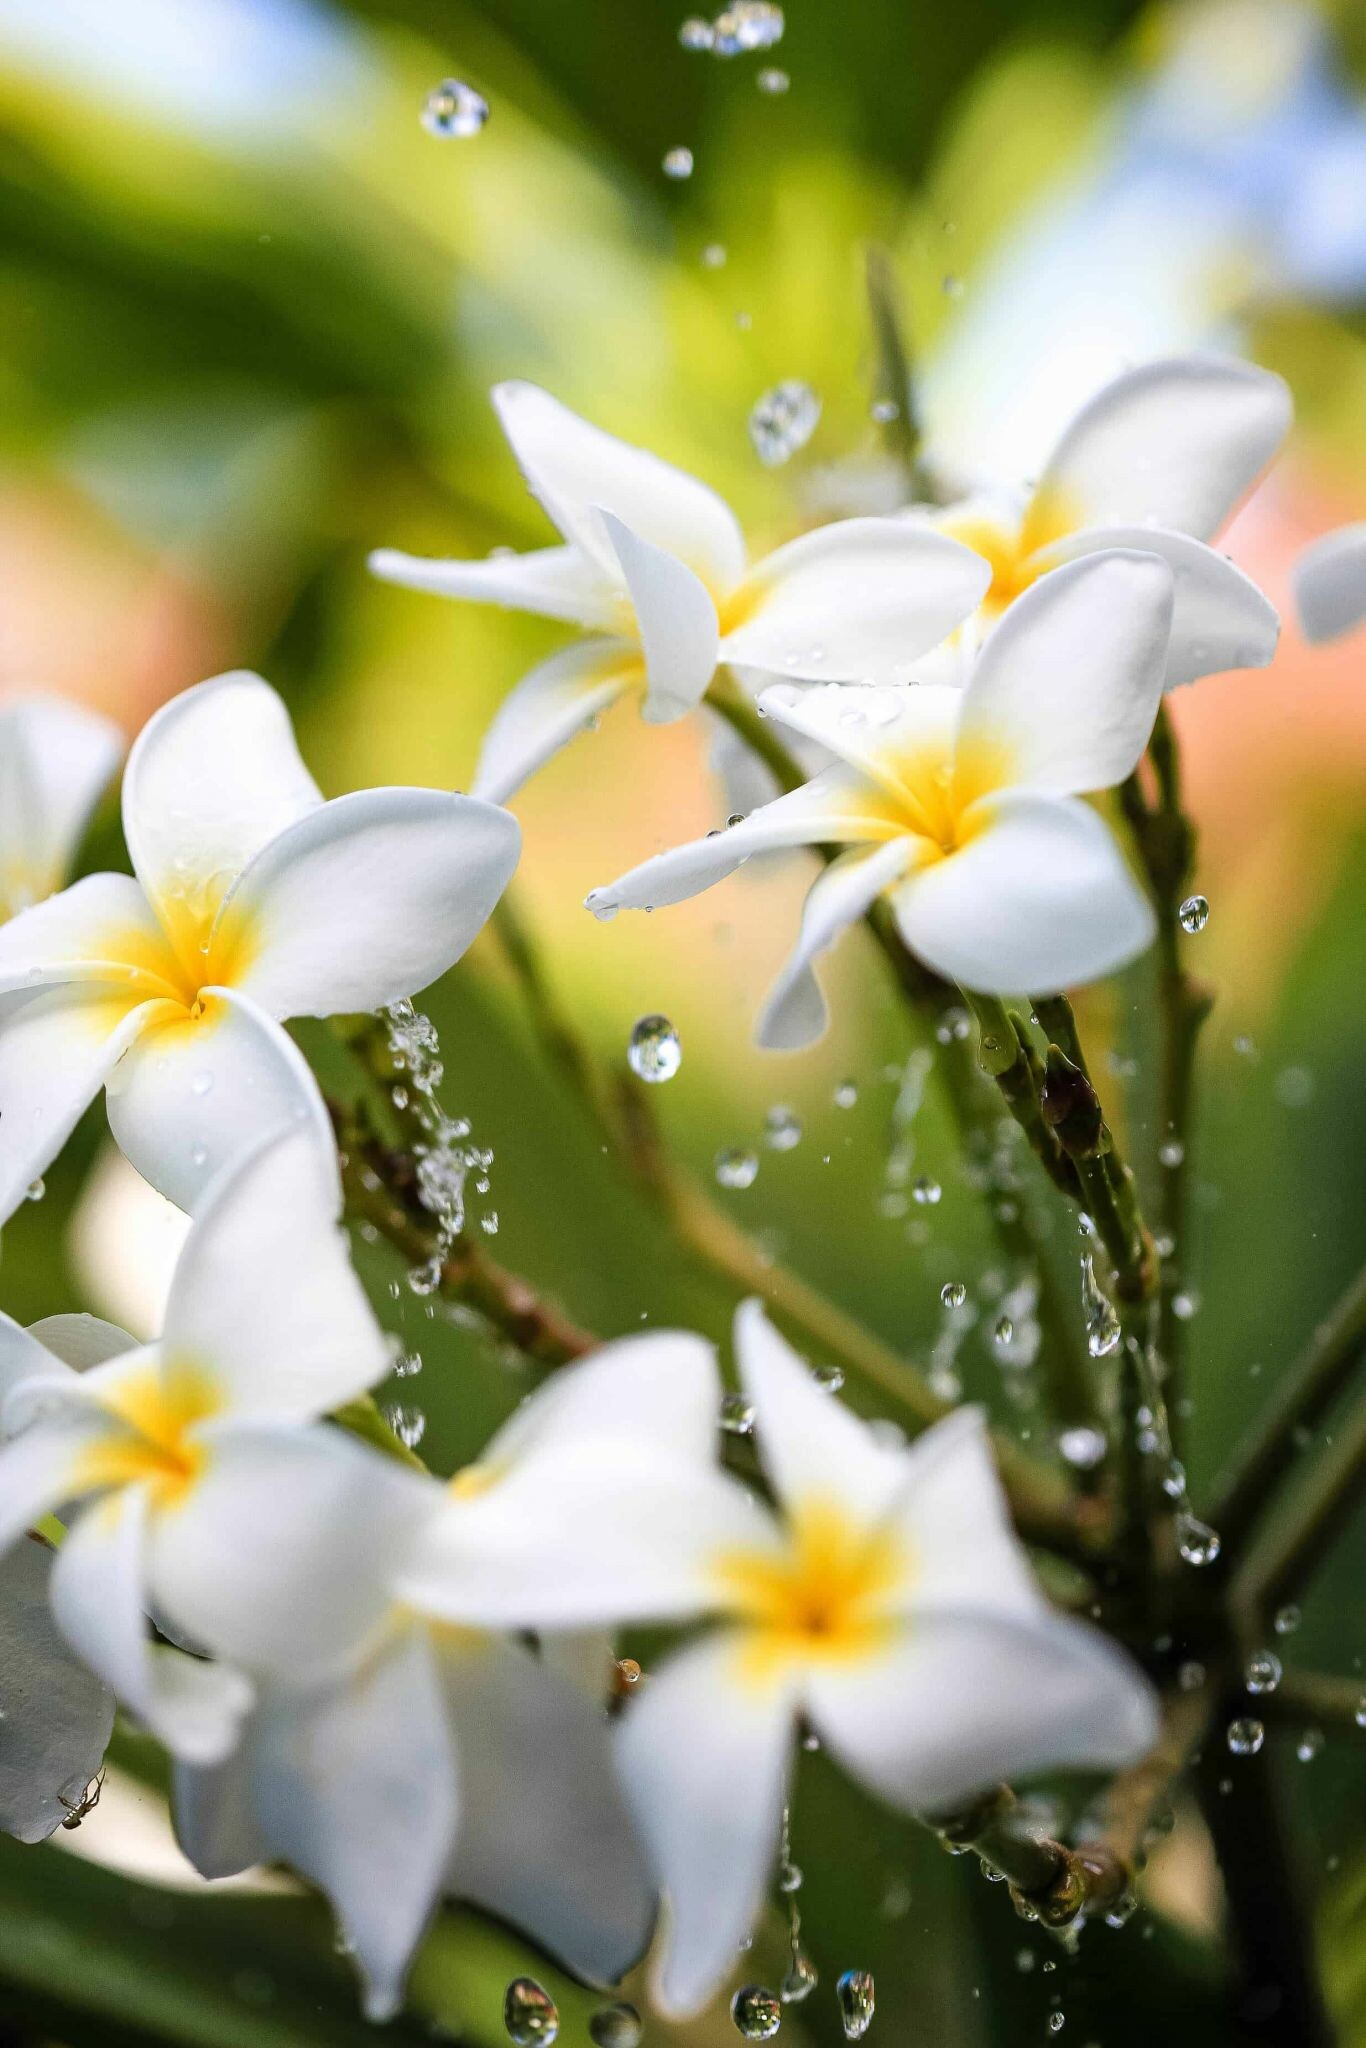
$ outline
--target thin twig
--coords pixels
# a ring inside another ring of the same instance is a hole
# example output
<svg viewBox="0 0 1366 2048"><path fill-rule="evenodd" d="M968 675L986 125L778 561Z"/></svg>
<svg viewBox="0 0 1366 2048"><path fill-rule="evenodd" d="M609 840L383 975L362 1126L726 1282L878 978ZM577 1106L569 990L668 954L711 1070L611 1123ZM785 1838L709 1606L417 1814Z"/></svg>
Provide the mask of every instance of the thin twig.
<svg viewBox="0 0 1366 2048"><path fill-rule="evenodd" d="M1263 1616L1294 1596L1320 1563L1366 1494L1366 1389L1360 1387L1333 1428L1331 1437L1281 1514L1235 1570L1230 1596L1235 1612L1249 1616Z"/></svg>

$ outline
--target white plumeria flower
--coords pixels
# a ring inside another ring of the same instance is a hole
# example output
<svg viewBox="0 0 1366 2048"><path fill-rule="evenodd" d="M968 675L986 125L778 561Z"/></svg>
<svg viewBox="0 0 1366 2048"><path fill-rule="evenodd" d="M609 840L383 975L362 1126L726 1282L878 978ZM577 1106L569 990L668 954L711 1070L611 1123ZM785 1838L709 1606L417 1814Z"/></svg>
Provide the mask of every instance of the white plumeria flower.
<svg viewBox="0 0 1366 2048"><path fill-rule="evenodd" d="M373 789L325 802L299 756L284 703L261 678L239 672L197 686L161 709L134 743L123 782L123 826L135 875L94 874L0 928L0 1220L9 1215L58 1151L87 1103L106 1084L110 1123L119 1145L147 1180L189 1210L213 1176L258 1137L290 1117L325 1122L317 1087L278 1019L374 1009L426 986L457 960L485 922L517 863L521 832L511 815L476 800L429 789Z"/></svg>
<svg viewBox="0 0 1366 2048"><path fill-rule="evenodd" d="M95 805L114 772L124 748L123 734L110 720L65 698L39 693L5 698L0 704L0 919L8 918L61 888Z"/></svg>
<svg viewBox="0 0 1366 2048"><path fill-rule="evenodd" d="M602 1688L607 1652L597 1626L656 1599L682 1513L717 1499L714 1454L719 1386L712 1347L688 1334L662 1332L615 1342L549 1380L493 1437L481 1458L445 1487L429 1482L427 1511L388 1586L389 1608L343 1675L316 1689L264 1688L240 1750L220 1771L181 1771L176 1813L183 1846L204 1875L223 1876L264 1858L284 1857L330 1896L365 1976L372 2017L395 2009L410 1960L438 1895L466 1898L517 1923L584 1978L613 1982L644 1950L654 1900L612 1766ZM538 1658L503 1633L509 1628L550 1626ZM587 1671L587 1685L566 1674L575 1665ZM698 1604L690 1575L685 1610Z"/></svg>
<svg viewBox="0 0 1366 2048"><path fill-rule="evenodd" d="M27 1331L0 1317L0 1514L0 1551L49 1510L88 1499L62 1542L52 1574L52 1611L69 1644L174 1754L205 1763L227 1755L252 1695L245 1669L324 1677L384 1610L374 1577L409 1544L422 1486L407 1470L367 1452L339 1429L306 1426L376 1383L389 1368L389 1349L351 1267L341 1228L335 1167L308 1131L291 1130L266 1142L209 1194L178 1266L159 1343L142 1346L93 1318L57 1318ZM176 1636L233 1661L206 1664L148 1639L147 1613Z"/></svg>
<svg viewBox="0 0 1366 2048"><path fill-rule="evenodd" d="M42 1540L23 1538L0 1557L0 1830L28 1843L44 1840L79 1811L84 1793L98 1774L113 1727L114 1700L107 1688L76 1659L54 1625L48 1602L54 1551Z"/></svg>
<svg viewBox="0 0 1366 2048"><path fill-rule="evenodd" d="M737 1314L736 1341L744 1388L756 1408L756 1441L777 1507L719 1505L671 1531L676 1553L660 1577L660 1609L673 1612L684 1564L717 1626L670 1658L629 1705L619 1728L619 1766L665 1896L667 1936L655 1959L655 1995L664 2013L683 2017L700 2009L725 1979L761 1908L776 1849L800 1720L808 1722L837 1761L871 1791L898 1809L934 1814L1008 1777L1061 1768L1112 1768L1142 1755L1157 1735L1155 1695L1135 1665L1095 1629L1054 1612L1043 1598L1009 1522L978 1411L960 1410L907 1449L892 1449L825 1392L751 1301Z"/></svg>
<svg viewBox="0 0 1366 2048"><path fill-rule="evenodd" d="M1308 641L1317 645L1339 639L1366 621L1366 522L1360 522L1326 533L1302 552L1294 568L1294 590L1302 631Z"/></svg>
<svg viewBox="0 0 1366 2048"><path fill-rule="evenodd" d="M384 579L437 594L499 604L578 624L594 636L557 653L531 671L505 701L485 739L475 792L500 803L619 696L637 692L649 722L676 720L700 704L719 662L815 680L846 681L904 677L911 663L973 611L986 590L991 571L967 549L924 526L887 518L852 519L816 529L751 565L735 515L707 485L598 429L535 386L514 381L494 388L493 403L529 487L563 536L564 546L473 562L424 560L386 549L371 555L371 568Z"/></svg>
<svg viewBox="0 0 1366 2048"><path fill-rule="evenodd" d="M812 969L814 960L886 892L907 946L935 971L978 992L1043 994L1106 974L1143 951L1154 933L1152 910L1104 820L1079 796L1122 782L1143 755L1160 699L1172 605L1172 572L1158 556L1114 550L1054 570L1016 601L979 654L964 690L944 684L765 692L761 706L775 721L824 744L837 764L724 831L654 857L586 900L597 916L678 902L720 880L753 854L801 845L848 844L851 849L820 874L807 899L798 943L762 1014L757 1039L770 1048L793 1048L812 1042L826 1026L826 1006Z"/></svg>
<svg viewBox="0 0 1366 2048"><path fill-rule="evenodd" d="M1175 600L1166 672L1167 688L1228 669L1266 666L1274 656L1279 634L1279 615L1251 580L1210 544L1274 456L1291 424L1292 399L1281 378L1235 359L1184 355L1151 362L1117 377L1084 406L1060 440L1031 491L1015 497L970 499L929 516L935 528L959 538L989 561L993 578L979 613L961 638L968 655L1017 597L1041 576L1071 560L1113 549L1138 549L1162 555L1174 573Z"/></svg>

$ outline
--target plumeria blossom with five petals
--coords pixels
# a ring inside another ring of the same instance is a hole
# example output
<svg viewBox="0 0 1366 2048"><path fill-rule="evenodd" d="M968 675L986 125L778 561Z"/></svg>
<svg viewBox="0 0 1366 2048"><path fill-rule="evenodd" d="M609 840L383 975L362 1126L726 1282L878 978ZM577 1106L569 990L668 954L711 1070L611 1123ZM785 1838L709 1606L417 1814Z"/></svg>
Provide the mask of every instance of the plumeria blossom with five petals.
<svg viewBox="0 0 1366 2048"><path fill-rule="evenodd" d="M1294 568L1294 590L1300 622L1306 639L1316 645L1339 639L1366 622L1366 520L1326 533L1304 550Z"/></svg>
<svg viewBox="0 0 1366 2048"><path fill-rule="evenodd" d="M370 789L325 802L300 758L283 701L261 678L237 672L185 692L153 716L133 746L123 781L123 822L135 875L95 874L13 918L0 932L0 1220L9 1215L57 1153L87 1104L104 1084L111 1127L122 1150L151 1183L186 1210L241 1149L287 1118L311 1120L328 1143L318 1088L278 1019L374 1009L423 988L454 964L481 928L516 866L521 832L509 813L474 799L425 788Z"/></svg>
<svg viewBox="0 0 1366 2048"><path fill-rule="evenodd" d="M159 1342L144 1346L91 1317L56 1317L27 1330L0 1317L0 1550L46 1513L79 1502L52 1569L51 1604L59 1628L82 1659L176 1756L215 1762L229 1753L253 1694L247 1670L325 1678L384 1605L374 1575L410 1541L423 1483L336 1429L309 1425L374 1384L389 1368L389 1348L353 1272L339 1223L336 1171L307 1129L271 1137L209 1192L178 1265ZM151 1640L148 1614L170 1635L230 1661L213 1664Z"/></svg>
<svg viewBox="0 0 1366 2048"><path fill-rule="evenodd" d="M1175 598L1165 680L1168 688L1225 670L1267 666L1280 636L1278 614L1254 583L1211 544L1271 461L1289 429L1292 411L1291 395L1279 376L1232 358L1184 356L1151 361L1114 379L1077 413L1028 494L969 499L929 515L935 528L962 540L988 560L993 574L982 607L959 641L968 656L1016 598L1051 569L1111 549L1139 549L1160 554L1173 571Z"/></svg>
<svg viewBox="0 0 1366 2048"><path fill-rule="evenodd" d="M563 546L472 562L424 560L384 548L370 557L376 575L411 588L533 612L584 627L592 637L558 652L530 672L505 701L485 738L475 793L500 803L618 697L634 692L650 722L674 721L699 705L719 663L805 679L851 682L905 677L913 663L972 612L986 592L991 570L977 555L927 526L889 518L851 519L815 529L751 564L735 514L709 487L664 461L606 434L530 383L497 386L492 399L527 484L563 537Z"/></svg>
<svg viewBox="0 0 1366 2048"><path fill-rule="evenodd" d="M42 900L62 886L90 817L124 750L123 735L110 719L64 698L42 692L9 697L0 703L0 921Z"/></svg>
<svg viewBox="0 0 1366 2048"><path fill-rule="evenodd" d="M1114 550L1053 570L1016 601L979 654L963 690L946 684L766 691L760 704L772 719L828 748L836 764L724 831L654 857L586 900L598 917L677 902L719 881L754 854L796 846L847 845L817 879L807 899L798 942L758 1025L759 1043L779 1049L807 1045L825 1029L826 1009L812 963L882 895L888 895L906 945L933 970L977 992L1045 994L1104 975L1142 952L1154 933L1152 910L1106 823L1081 797L1122 782L1143 755L1161 696L1172 605L1172 572L1159 556Z"/></svg>
<svg viewBox="0 0 1366 2048"><path fill-rule="evenodd" d="M439 1895L469 1900L521 1926L583 1978L611 1983L643 1952L654 1916L654 1896L614 1770L603 1693L609 1650L600 1625L652 1595L673 1534L669 1503L712 1495L717 1377L711 1346L685 1333L660 1332L607 1344L532 1395L446 1488L430 1481L409 1549L387 1579L388 1606L379 1624L357 1633L355 1660L321 1686L264 1686L236 1754L214 1770L183 1767L177 1777L177 1826L188 1855L206 1876L224 1876L263 1859L285 1858L330 1896L367 1983L367 2009L378 2018L395 2009L409 1962ZM505 1631L550 1626L538 1655ZM614 1581L604 1612L604 1572Z"/></svg>

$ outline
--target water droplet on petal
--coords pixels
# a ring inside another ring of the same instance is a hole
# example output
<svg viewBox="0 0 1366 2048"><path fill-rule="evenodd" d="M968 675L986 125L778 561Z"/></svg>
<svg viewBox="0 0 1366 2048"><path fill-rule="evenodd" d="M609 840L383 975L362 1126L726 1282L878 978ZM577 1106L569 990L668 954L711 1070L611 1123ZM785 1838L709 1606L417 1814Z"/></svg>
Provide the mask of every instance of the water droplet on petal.
<svg viewBox="0 0 1366 2048"><path fill-rule="evenodd" d="M639 1019L633 1027L628 1044L627 1055L629 1065L640 1079L653 1084L666 1082L680 1070L682 1056L681 1042L674 1026L668 1018L659 1014L650 1014Z"/></svg>
<svg viewBox="0 0 1366 2048"><path fill-rule="evenodd" d="M729 1435L749 1436L754 1429L755 1412L753 1403L741 1393L732 1392L724 1395L720 1404L719 1415L720 1428Z"/></svg>
<svg viewBox="0 0 1366 2048"><path fill-rule="evenodd" d="M1197 894L1186 898L1181 904L1178 911L1179 921L1184 931L1193 934L1202 931L1208 922L1210 907L1206 897Z"/></svg>
<svg viewBox="0 0 1366 2048"><path fill-rule="evenodd" d="M844 1369L834 1364L823 1364L812 1368L812 1377L821 1390L832 1395L837 1394L842 1389L845 1379Z"/></svg>
<svg viewBox="0 0 1366 2048"><path fill-rule="evenodd" d="M490 108L483 96L465 82L447 78L430 92L422 108L421 121L426 132L438 139L466 139L479 133L488 121Z"/></svg>
<svg viewBox="0 0 1366 2048"><path fill-rule="evenodd" d="M504 2022L507 2034L518 2048L548 2048L558 2034L559 2016L554 2002L540 1984L528 1977L518 1977L507 1986L504 2002Z"/></svg>
<svg viewBox="0 0 1366 2048"><path fill-rule="evenodd" d="M872 1973L865 1970L850 1970L843 1973L838 1980L836 1990L845 2039L859 2040L867 2031L874 2017L875 2005L875 1987Z"/></svg>
<svg viewBox="0 0 1366 2048"><path fill-rule="evenodd" d="M749 1985L738 1989L731 2000L731 2017L738 2032L747 2040L762 2041L771 2039L779 2030L782 2020L782 2008L779 1997L763 1986Z"/></svg>

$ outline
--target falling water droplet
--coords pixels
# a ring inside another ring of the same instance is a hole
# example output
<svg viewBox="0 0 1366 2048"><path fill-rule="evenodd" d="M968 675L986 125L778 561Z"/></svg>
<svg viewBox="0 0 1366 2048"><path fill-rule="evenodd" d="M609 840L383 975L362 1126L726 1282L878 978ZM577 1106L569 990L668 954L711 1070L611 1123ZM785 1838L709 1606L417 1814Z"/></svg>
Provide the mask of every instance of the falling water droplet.
<svg viewBox="0 0 1366 2048"><path fill-rule="evenodd" d="M629 2003L619 2002L599 2008L591 2014L588 2023L589 2036L596 2048L637 2048L642 2037L643 2029L640 2013Z"/></svg>
<svg viewBox="0 0 1366 2048"><path fill-rule="evenodd" d="M730 1189L744 1190L753 1185L759 1170L759 1155L747 1149L736 1147L723 1149L716 1157L714 1167L715 1178L720 1186Z"/></svg>
<svg viewBox="0 0 1366 2048"><path fill-rule="evenodd" d="M692 175L694 164L693 152L683 145L669 149L662 161L662 167L665 175L674 180L686 180Z"/></svg>
<svg viewBox="0 0 1366 2048"><path fill-rule="evenodd" d="M1063 2030L1065 2023L1065 2015L1060 2011L1055 2010L1048 2015L1047 2022L1047 2029L1050 2034L1057 2035Z"/></svg>
<svg viewBox="0 0 1366 2048"><path fill-rule="evenodd" d="M630 1067L640 1079L648 1083L662 1083L672 1078L679 1070L682 1058L681 1043L676 1029L668 1018L659 1014L650 1014L639 1019L633 1027L628 1043L627 1056Z"/></svg>
<svg viewBox="0 0 1366 2048"><path fill-rule="evenodd" d="M795 1112L785 1105L774 1105L767 1111L765 1121L765 1141L770 1149L781 1152L789 1151L799 1143L802 1135L802 1124Z"/></svg>
<svg viewBox="0 0 1366 2048"><path fill-rule="evenodd" d="M1248 1717L1240 1717L1229 1723L1226 1733L1227 1746L1232 1753L1239 1756L1255 1755L1262 1748L1265 1736L1264 1725L1258 1720Z"/></svg>
<svg viewBox="0 0 1366 2048"><path fill-rule="evenodd" d="M1082 1301L1086 1330L1088 1351L1091 1357L1098 1358L1110 1355L1120 1343L1121 1327L1114 1307L1096 1281L1091 1255L1085 1252L1080 1259Z"/></svg>
<svg viewBox="0 0 1366 2048"><path fill-rule="evenodd" d="M859 2040L867 2031L874 2017L875 2005L875 1987L872 1973L865 1970L850 1970L843 1973L838 1980L836 1990L845 2039Z"/></svg>
<svg viewBox="0 0 1366 2048"><path fill-rule="evenodd" d="M713 26L713 49L716 55L726 57L772 47L780 41L784 33L785 21L783 10L771 0L732 0L732 4L716 17Z"/></svg>
<svg viewBox="0 0 1366 2048"><path fill-rule="evenodd" d="M962 1282L950 1282L944 1284L940 1291L940 1299L943 1306L951 1310L955 1310L963 1306L967 1297L967 1288Z"/></svg>
<svg viewBox="0 0 1366 2048"><path fill-rule="evenodd" d="M748 1985L737 1990L731 2001L731 2017L738 2032L747 2040L762 2041L771 2039L779 2030L782 2020L781 2002L773 1992L762 1986Z"/></svg>
<svg viewBox="0 0 1366 2048"><path fill-rule="evenodd" d="M1294 1633L1300 1626L1301 1612L1298 1606L1292 1603L1282 1607L1275 1614L1273 1624L1275 1631L1278 1635L1284 1636Z"/></svg>
<svg viewBox="0 0 1366 2048"><path fill-rule="evenodd" d="M446 79L430 92L422 108L421 123L427 132L438 139L466 139L479 133L488 121L490 112L488 102L472 87L459 79Z"/></svg>
<svg viewBox="0 0 1366 2048"><path fill-rule="evenodd" d="M912 1182L911 1191L913 1200L920 1205L933 1206L941 1202L942 1188L936 1180L928 1176L919 1176Z"/></svg>
<svg viewBox="0 0 1366 2048"><path fill-rule="evenodd" d="M680 45L686 50L693 52L710 51L713 47L714 35L711 23L700 17L689 17L681 24L678 34Z"/></svg>
<svg viewBox="0 0 1366 2048"><path fill-rule="evenodd" d="M809 386L800 380L791 379L781 382L761 395L751 410L748 422L750 439L761 462L768 467L781 466L809 441L821 418L821 400Z"/></svg>
<svg viewBox="0 0 1366 2048"><path fill-rule="evenodd" d="M554 2002L540 1984L528 1977L517 1977L507 1987L504 2000L504 2021L506 2032L518 2048L548 2048L558 2034L559 2016Z"/></svg>
<svg viewBox="0 0 1366 2048"><path fill-rule="evenodd" d="M769 96L779 96L785 94L789 89L791 81L788 72L776 67L766 67L758 73L756 82L759 92Z"/></svg>
<svg viewBox="0 0 1366 2048"><path fill-rule="evenodd" d="M1268 1694L1275 1691L1283 1676L1283 1668L1280 1660L1271 1650L1261 1650L1252 1654L1247 1661L1244 1674L1246 1689L1253 1694Z"/></svg>
<svg viewBox="0 0 1366 2048"><path fill-rule="evenodd" d="M719 1425L722 1430L730 1435L747 1436L753 1432L755 1417L754 1405L741 1393L732 1392L724 1395L719 1407Z"/></svg>
<svg viewBox="0 0 1366 2048"><path fill-rule="evenodd" d="M1314 1760L1323 1750L1325 1738L1322 1729L1314 1727L1304 1729L1297 1742L1296 1747L1297 1760L1307 1762Z"/></svg>
<svg viewBox="0 0 1366 2048"><path fill-rule="evenodd" d="M1058 1450L1065 1462L1076 1470L1087 1471L1095 1469L1105 1458L1107 1447L1107 1439L1102 1431L1089 1425L1077 1425L1063 1430L1058 1437Z"/></svg>
<svg viewBox="0 0 1366 2048"><path fill-rule="evenodd" d="M1366 1729L1366 1694L1358 1699L1354 1714L1356 1725L1361 1728Z"/></svg>
<svg viewBox="0 0 1366 2048"><path fill-rule="evenodd" d="M785 2004L801 2003L818 1984L818 1974L814 1965L804 1951L799 1948L793 1951L789 1967L781 1981L779 1988L780 1999Z"/></svg>
<svg viewBox="0 0 1366 2048"><path fill-rule="evenodd" d="M1198 1568L1206 1567L1216 1561L1220 1552L1220 1538L1215 1530L1189 1513L1181 1513L1176 1518L1176 1530L1180 1555L1186 1563Z"/></svg>
<svg viewBox="0 0 1366 2048"><path fill-rule="evenodd" d="M1178 917L1183 930L1192 934L1202 931L1208 922L1210 908L1207 898L1198 894L1186 898L1179 907Z"/></svg>

